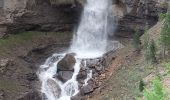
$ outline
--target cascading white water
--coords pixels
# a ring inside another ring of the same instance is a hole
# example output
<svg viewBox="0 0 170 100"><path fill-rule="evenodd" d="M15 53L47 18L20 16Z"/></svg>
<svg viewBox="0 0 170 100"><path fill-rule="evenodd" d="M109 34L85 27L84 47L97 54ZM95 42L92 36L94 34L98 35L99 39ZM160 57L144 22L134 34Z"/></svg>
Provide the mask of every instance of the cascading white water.
<svg viewBox="0 0 170 100"><path fill-rule="evenodd" d="M86 57L90 58L93 57L102 56L102 54L106 52L107 42L108 35L107 28L108 21L109 7L111 6L111 0L87 0L87 4L85 5L84 12L83 12L81 21L76 34L75 34L73 38L73 42L71 47L71 51L74 52L76 52L77 55L81 57ZM110 3L110 6L109 5Z"/></svg>
<svg viewBox="0 0 170 100"><path fill-rule="evenodd" d="M82 61L81 59L86 58L94 58L102 56L103 54L107 52L106 47L107 49L108 37L108 28L110 24L108 26L108 20L110 12L109 11L109 7L110 9L112 3L110 2L113 0L87 0L87 4L85 6L79 26L77 31L73 38L72 44L68 52L66 52L62 54L55 54L51 57L46 60L45 64L40 66L39 77L42 83L42 88L41 92L45 95L43 100L70 100L71 97L76 95L79 91L79 87L76 78L78 74L80 69L80 65ZM74 71L73 75L71 79L64 83L63 83L58 79L53 77L57 74L57 66L58 62L68 53L74 53L76 54L75 59L76 59L76 63L74 67ZM87 79L84 80L84 86L87 85L87 81L92 77L92 71L89 71L88 76L87 74ZM61 92L61 93L58 92L62 91Z"/></svg>

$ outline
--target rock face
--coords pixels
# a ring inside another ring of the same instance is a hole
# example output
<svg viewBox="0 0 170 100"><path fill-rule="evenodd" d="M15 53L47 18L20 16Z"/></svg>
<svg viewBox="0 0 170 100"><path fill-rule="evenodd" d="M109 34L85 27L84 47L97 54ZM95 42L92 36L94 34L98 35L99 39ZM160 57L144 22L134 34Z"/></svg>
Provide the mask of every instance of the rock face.
<svg viewBox="0 0 170 100"><path fill-rule="evenodd" d="M117 16L122 16L117 19L119 20L118 23L117 30L115 34L118 36L127 37L131 36L135 31L135 30L139 30L142 34L147 23L149 27L153 26L157 22L159 18L159 14L163 12L165 13L167 9L166 3L162 1L162 2L159 0L114 0L114 5L117 5L116 12L115 12Z"/></svg>
<svg viewBox="0 0 170 100"><path fill-rule="evenodd" d="M6 32L9 33L15 33L19 31L28 31L32 30L41 31L61 31L72 30L78 22L82 8L82 4L83 6L87 0L21 0L23 1L17 0L7 0L3 0L3 2L1 2L0 11L0 37L2 37ZM137 29L139 29L142 33L147 22L149 26L155 25L154 24L158 21L158 17L161 12L166 12L167 8L166 3L162 2L159 0L113 0L113 11L115 15L118 19L117 23L118 23L117 31L114 33L118 36L122 36L125 37L129 36Z"/></svg>
<svg viewBox="0 0 170 100"><path fill-rule="evenodd" d="M81 8L77 6L72 7L74 3L73 0L69 0L72 2L61 2L61 3L56 0L21 0L23 1L17 0L3 0L3 4L1 8L0 6L0 32L1 34L5 32L9 33L13 33L21 31L37 30L42 31L59 31L72 30L74 24L75 25L77 23ZM52 1L56 1L54 6ZM58 1L62 1L63 0L58 0Z"/></svg>

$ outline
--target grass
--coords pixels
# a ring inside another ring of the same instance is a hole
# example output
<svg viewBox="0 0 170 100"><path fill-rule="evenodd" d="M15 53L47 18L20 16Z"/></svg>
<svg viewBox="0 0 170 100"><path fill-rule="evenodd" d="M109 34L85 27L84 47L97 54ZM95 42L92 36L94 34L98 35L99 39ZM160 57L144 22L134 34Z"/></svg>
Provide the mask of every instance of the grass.
<svg viewBox="0 0 170 100"><path fill-rule="evenodd" d="M27 48L39 45L46 41L54 41L54 42L62 40L62 41L65 40L70 40L66 38L72 37L70 36L73 35L68 32L47 32L49 33L45 32L21 32L23 33L14 34L10 35L10 36L3 39L0 39L0 55L4 56L4 54L11 54L13 51L18 50L21 48Z"/></svg>
<svg viewBox="0 0 170 100"><path fill-rule="evenodd" d="M23 33L11 35L8 37L4 39L0 39L0 46L4 45L8 45L18 43L20 43L24 41L30 40L34 34L34 32L25 32Z"/></svg>
<svg viewBox="0 0 170 100"><path fill-rule="evenodd" d="M153 80L152 85L153 85L152 89L145 89L144 92L144 96L145 100L165 100L165 93L163 87L163 86L160 79L159 78L155 78L157 79Z"/></svg>
<svg viewBox="0 0 170 100"><path fill-rule="evenodd" d="M14 44L26 42L31 41L31 38L32 40L34 36L35 37L42 35L46 35L47 37L47 34L54 35L56 36L57 34L58 36L62 34L64 35L66 35L64 34L68 32L63 33L65 32L61 33L51 32L45 33L47 32L22 32L24 33L14 34L13 34L8 37L4 39L0 39L0 46Z"/></svg>

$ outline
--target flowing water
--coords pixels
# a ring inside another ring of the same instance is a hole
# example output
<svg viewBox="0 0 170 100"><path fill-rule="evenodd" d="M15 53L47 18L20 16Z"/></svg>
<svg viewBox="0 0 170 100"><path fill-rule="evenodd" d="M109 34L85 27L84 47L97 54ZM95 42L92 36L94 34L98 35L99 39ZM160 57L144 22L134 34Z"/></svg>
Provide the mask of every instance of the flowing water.
<svg viewBox="0 0 170 100"><path fill-rule="evenodd" d="M68 51L61 54L53 54L53 56L49 57L44 64L40 66L39 77L42 83L42 87L41 91L45 96L44 95L44 100L70 100L72 96L75 96L79 91L79 86L77 81L76 78L78 74L80 69L80 65L82 61L82 59L87 58L95 58L100 57L105 53L107 52L108 47L108 43L110 43L110 41L108 41L108 34L112 31L113 27L113 24L111 19L114 19L111 17L111 1L113 0L87 0L87 2L84 8L81 19L78 29L76 33L73 37L73 40L69 50ZM75 53L76 64L74 66L74 71L73 75L71 79L64 83L62 82L58 79L54 77L57 73L57 66L58 62L68 53ZM87 77L84 81L85 84L83 86L87 85L87 81L92 77L92 71L89 71ZM111 42L112 44L113 46L113 42ZM115 49L113 48L112 48L110 49ZM111 26L112 28L109 27Z"/></svg>

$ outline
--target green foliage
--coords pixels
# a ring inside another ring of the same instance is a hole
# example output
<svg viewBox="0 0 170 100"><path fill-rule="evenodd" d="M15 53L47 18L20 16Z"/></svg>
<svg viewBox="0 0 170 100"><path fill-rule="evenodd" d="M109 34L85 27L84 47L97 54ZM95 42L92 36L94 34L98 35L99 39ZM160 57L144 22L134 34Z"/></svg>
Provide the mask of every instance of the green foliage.
<svg viewBox="0 0 170 100"><path fill-rule="evenodd" d="M155 61L156 63L156 46L154 40L152 39L149 44L149 57L150 61L154 63Z"/></svg>
<svg viewBox="0 0 170 100"><path fill-rule="evenodd" d="M144 46L145 56L145 60L152 63L156 62L156 47L155 43L153 39L151 40L149 35L147 31L145 29L144 40Z"/></svg>
<svg viewBox="0 0 170 100"><path fill-rule="evenodd" d="M161 40L160 38L161 42L161 43L163 47L163 54L165 58L165 51L169 50L170 48L170 12L168 11L165 18L161 32Z"/></svg>
<svg viewBox="0 0 170 100"><path fill-rule="evenodd" d="M158 78L157 78L153 81L152 86L153 84L153 88L149 90L150 89L145 89L144 92L144 99L147 100L165 100L165 95L164 91L163 86L160 79Z"/></svg>
<svg viewBox="0 0 170 100"><path fill-rule="evenodd" d="M140 35L139 31L136 31L133 36L133 44L134 48L138 51L140 50L140 45L141 43L140 39Z"/></svg>
<svg viewBox="0 0 170 100"><path fill-rule="evenodd" d="M170 62L166 63L165 62L165 66L169 73L170 71Z"/></svg>
<svg viewBox="0 0 170 100"><path fill-rule="evenodd" d="M159 18L160 21L163 21L166 17L166 13L160 13Z"/></svg>
<svg viewBox="0 0 170 100"><path fill-rule="evenodd" d="M148 27L145 27L144 38L144 50L148 50L147 49L149 45L149 40L150 38L148 32Z"/></svg>

